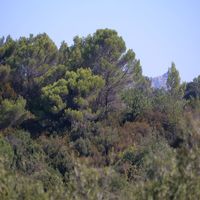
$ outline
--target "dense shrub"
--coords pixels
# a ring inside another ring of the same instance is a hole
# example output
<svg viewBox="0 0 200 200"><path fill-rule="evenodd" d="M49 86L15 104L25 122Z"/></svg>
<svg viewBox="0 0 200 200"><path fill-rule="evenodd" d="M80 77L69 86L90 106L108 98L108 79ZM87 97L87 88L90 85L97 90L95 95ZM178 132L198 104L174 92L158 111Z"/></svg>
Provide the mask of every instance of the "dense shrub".
<svg viewBox="0 0 200 200"><path fill-rule="evenodd" d="M76 36L72 45L68 46L64 41L58 49L52 40L44 33L36 36L22 37L17 40L0 38L0 199L5 200L58 200L104 200L125 200L168 199L187 200L200 199L200 132L200 106L199 93L200 77L195 78L190 84L182 83L174 62L168 70L166 88L156 89L151 87L151 80L147 77L143 76L140 61L136 59L135 54L132 50L126 48L125 43L116 31L108 29L100 29L93 34L83 38Z"/></svg>
<svg viewBox="0 0 200 200"><path fill-rule="evenodd" d="M45 160L49 166L58 171L63 177L63 179L68 177L70 173L73 169L74 165L73 161L72 152L70 152L69 144L67 143L67 139L57 137L49 139L45 137L41 137L40 139L41 147L43 150L45 154Z"/></svg>
<svg viewBox="0 0 200 200"><path fill-rule="evenodd" d="M13 169L17 169L26 174L31 174L39 170L43 167L45 157L44 153L39 144L34 141L30 138L30 134L21 130L19 130L14 132L6 134L6 140L9 142L12 147L14 154L12 166Z"/></svg>

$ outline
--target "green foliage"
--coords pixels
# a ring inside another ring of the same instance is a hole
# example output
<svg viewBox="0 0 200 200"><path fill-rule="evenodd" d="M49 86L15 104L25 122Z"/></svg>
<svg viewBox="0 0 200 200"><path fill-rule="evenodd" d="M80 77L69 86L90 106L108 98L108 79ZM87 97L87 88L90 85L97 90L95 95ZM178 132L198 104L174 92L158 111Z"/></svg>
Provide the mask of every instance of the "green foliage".
<svg viewBox="0 0 200 200"><path fill-rule="evenodd" d="M51 66L55 64L57 55L57 47L49 37L45 34L40 34L36 36L31 35L27 38L23 37L16 41L15 47L13 52L7 60L7 64L11 66L12 72L12 84L14 88L17 92L28 100L28 105L30 100L35 97L32 92L36 93L38 88L36 88L35 78L41 77Z"/></svg>
<svg viewBox="0 0 200 200"><path fill-rule="evenodd" d="M155 181L147 181L145 184L139 183L134 189L133 195L134 194L136 195L136 199L161 199L159 198L166 199L198 199L200 195L199 190L199 177L196 173L195 169L193 167L199 162L198 159L195 161L193 160L192 163L190 158L188 158L188 152L192 158L192 159L195 159L195 156L197 152L195 154L193 150L191 151L181 149L181 150L177 155L177 159L171 161L175 164L173 164L173 169L169 173L165 174L159 179Z"/></svg>
<svg viewBox="0 0 200 200"><path fill-rule="evenodd" d="M70 60L69 65L74 69L86 66L90 68L94 74L99 75L105 80L105 86L102 88L95 105L96 109L101 110L102 117L107 116L108 112L112 111L117 108L117 96L125 85L126 85L131 77L131 73L136 61L135 57L135 53L131 50L126 50L125 42L123 41L122 37L118 36L117 32L113 30L107 29L98 29L93 35L89 35L85 38L81 38L77 37L74 38L74 45L70 49Z"/></svg>
<svg viewBox="0 0 200 200"><path fill-rule="evenodd" d="M5 65L0 65L0 84L2 88L2 85L1 84L5 82L8 78L10 73L10 67Z"/></svg>
<svg viewBox="0 0 200 200"><path fill-rule="evenodd" d="M127 107L127 110L125 116L126 119L123 120L127 121L126 120L130 121L135 119L139 116L141 116L143 115L145 111L149 110L151 107L151 102L149 98L143 93L142 94L141 90L135 89L128 89L122 94L122 98Z"/></svg>
<svg viewBox="0 0 200 200"><path fill-rule="evenodd" d="M29 38L21 37L17 42L15 50L11 57L9 58L8 63L14 67L19 68L20 68L25 71L22 72L27 73L28 73L27 76L28 78L31 74L32 76L34 72L35 71L31 72L31 68L34 69L44 64L51 64L55 62L55 58L57 53L57 49L55 45L52 40L48 37L48 35L44 33L45 34L40 34L36 36L30 35ZM24 65L24 70L23 68ZM24 75L26 74L21 74Z"/></svg>
<svg viewBox="0 0 200 200"><path fill-rule="evenodd" d="M9 35L6 39L0 37L0 199L39 199L44 200L53 199L96 199L139 199L200 199L200 161L199 157L200 149L200 138L199 134L200 126L200 110L199 89L200 77L195 78L191 83L181 83L179 73L173 62L168 72L167 89L151 89L151 80L143 75L140 60L136 60L134 51L127 49L124 41L115 30L101 29L83 38L76 36L73 44L69 47L64 41L58 49L52 40L46 34L32 35L14 41Z"/></svg>
<svg viewBox="0 0 200 200"><path fill-rule="evenodd" d="M168 72L167 87L169 91L170 95L174 96L172 97L177 97L181 96L182 98L183 93L180 82L180 78L178 70L177 70L175 65L173 62L171 68L169 68Z"/></svg>
<svg viewBox="0 0 200 200"><path fill-rule="evenodd" d="M63 78L66 72L66 66L62 65L56 65L58 66L51 67L44 75L37 78L35 78L36 83L40 85L40 87L46 86L47 85L52 84L62 78Z"/></svg>
<svg viewBox="0 0 200 200"><path fill-rule="evenodd" d="M59 137L49 139L44 137L45 138L41 138L41 142L42 148L45 153L46 157L46 161L48 164L50 166L55 170L59 172L63 177L67 179L67 178L73 169L74 165L72 157L70 154L70 150L69 146L65 145L67 144L64 140L63 142L63 138L57 138Z"/></svg>
<svg viewBox="0 0 200 200"><path fill-rule="evenodd" d="M17 95L11 86L10 80L11 78L11 71L10 66L6 65L0 65L0 102L4 99L8 98L11 99L15 99Z"/></svg>
<svg viewBox="0 0 200 200"><path fill-rule="evenodd" d="M64 40L61 44L60 49L59 47L58 58L58 64L67 65L69 61L69 48L67 44L66 42L65 44Z"/></svg>
<svg viewBox="0 0 200 200"><path fill-rule="evenodd" d="M143 143L140 147L133 147L133 146L125 150L120 156L120 160L117 162L116 167L117 171L124 174L129 181L138 181L150 180L154 181L155 180L159 180L167 174L171 174L174 169L174 164L176 157L175 151L174 150L170 148L166 141L161 138L159 140L154 137L152 137L147 141Z"/></svg>
<svg viewBox="0 0 200 200"><path fill-rule="evenodd" d="M177 124L180 120L182 116L183 112L184 104L185 106L185 101L178 100L174 100L173 98L168 97L168 102L166 106L166 110L165 111L169 119L169 122L173 124Z"/></svg>
<svg viewBox="0 0 200 200"><path fill-rule="evenodd" d="M16 45L16 42L9 36L7 36L6 40L1 42L0 51L0 64L4 65L9 64L7 63L10 57L13 53L15 49Z"/></svg>
<svg viewBox="0 0 200 200"><path fill-rule="evenodd" d="M200 76L196 78L193 80L194 81L189 83L186 85L185 96L183 96L187 99L192 99L192 98L196 99L200 99Z"/></svg>
<svg viewBox="0 0 200 200"><path fill-rule="evenodd" d="M0 197L1 199L10 200L15 200L13 199L21 200L19 199L30 200L38 199L41 200L47 200L48 198L48 194L44 191L41 183L31 180L28 178L21 177L20 175L14 175L6 170L1 168L0 173Z"/></svg>
<svg viewBox="0 0 200 200"><path fill-rule="evenodd" d="M77 151L78 151L80 156L88 156L90 153L90 145L91 145L89 140L87 139L84 140L83 138L80 138L76 140L74 146Z"/></svg>
<svg viewBox="0 0 200 200"><path fill-rule="evenodd" d="M26 100L25 100L21 97L19 97L19 98L15 100L11 100L7 99L3 100L0 105L0 129L3 128L15 126L19 125L25 120L29 118L30 114L25 108L26 104Z"/></svg>
<svg viewBox="0 0 200 200"><path fill-rule="evenodd" d="M52 84L42 88L42 97L44 102L45 108L48 112L54 113L58 113L64 111L66 117L71 121L75 120L76 121L82 120L83 116L87 118L88 117L92 117L92 103L96 99L100 89L104 86L104 80L99 76L93 75L90 69L83 69L81 68L76 71L78 72L70 71L66 72L65 77Z"/></svg>
<svg viewBox="0 0 200 200"><path fill-rule="evenodd" d="M67 81L64 79L60 79L60 80L52 84L47 86L42 89L43 97L43 98L45 102L45 105L47 101L48 103L48 108L46 104L46 109L53 113L57 113L66 107L66 104L63 102L61 97L63 96L63 97L67 96L68 92ZM52 105L54 106L51 106Z"/></svg>
<svg viewBox="0 0 200 200"><path fill-rule="evenodd" d="M13 160L14 154L13 150L11 146L8 142L9 141L4 140L6 139L1 136L0 137L0 166L2 163L5 167L10 168L12 164Z"/></svg>
<svg viewBox="0 0 200 200"><path fill-rule="evenodd" d="M12 168L17 169L22 172L28 174L34 173L35 171L39 170L42 164L43 161L44 163L44 154L42 150L39 145L34 142L30 137L30 134L26 132L22 131L17 131L13 134L9 133L6 137L8 142L9 142L12 147L14 151L14 156L12 166Z"/></svg>

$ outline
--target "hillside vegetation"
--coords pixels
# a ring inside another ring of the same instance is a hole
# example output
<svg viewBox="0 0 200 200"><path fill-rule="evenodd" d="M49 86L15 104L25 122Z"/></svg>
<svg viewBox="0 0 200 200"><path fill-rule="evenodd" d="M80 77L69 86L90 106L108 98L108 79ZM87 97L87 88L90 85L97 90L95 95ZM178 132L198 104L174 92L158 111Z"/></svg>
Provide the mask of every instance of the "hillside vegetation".
<svg viewBox="0 0 200 200"><path fill-rule="evenodd" d="M73 43L70 47L63 41L59 49L47 34L32 35L14 40L9 36L0 40L0 199L5 200L46 200L50 199L54 200L124 200L167 199L189 200L200 199L200 76L189 83L181 83L179 73L174 63L169 67L166 89L151 88L151 80L143 75L140 62L131 49L126 49L125 43L115 30L101 29L86 37L74 37Z"/></svg>

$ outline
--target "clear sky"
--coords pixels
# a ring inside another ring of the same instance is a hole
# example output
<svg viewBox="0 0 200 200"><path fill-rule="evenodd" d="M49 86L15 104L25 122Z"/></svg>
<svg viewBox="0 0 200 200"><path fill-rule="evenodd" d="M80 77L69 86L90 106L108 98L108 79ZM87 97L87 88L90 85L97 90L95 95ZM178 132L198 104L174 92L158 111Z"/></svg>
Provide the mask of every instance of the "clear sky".
<svg viewBox="0 0 200 200"><path fill-rule="evenodd" d="M166 72L171 65L171 62L174 61L183 81L189 81L200 74L200 0L0 0L0 23L1 27L0 36L5 36L9 34L15 39L21 36L27 36L31 33L36 34L46 32L55 42L59 46L64 39L68 44L72 44L72 40L75 35L84 36L88 34L93 33L98 29L103 28L109 28L117 30L126 42L127 47L133 49L140 60L142 65L144 74L152 77L160 75Z"/></svg>

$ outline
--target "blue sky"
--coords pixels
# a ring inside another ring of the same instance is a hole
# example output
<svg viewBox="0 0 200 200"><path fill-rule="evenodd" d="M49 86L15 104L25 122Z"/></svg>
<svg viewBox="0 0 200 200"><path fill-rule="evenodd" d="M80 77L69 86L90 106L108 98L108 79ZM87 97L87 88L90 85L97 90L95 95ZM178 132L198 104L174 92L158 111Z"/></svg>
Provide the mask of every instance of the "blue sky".
<svg viewBox="0 0 200 200"><path fill-rule="evenodd" d="M93 33L98 29L103 28L109 28L117 30L126 42L127 47L133 49L140 60L142 65L144 74L150 76L157 76L166 72L171 65L171 62L174 61L183 81L189 81L200 74L200 0L133 0L55 0L0 0L1 11L0 12L0 21L1 27L0 36L5 36L9 34L14 38L18 38L21 36L27 36L31 33L36 34L46 32L55 42L59 46L64 39L68 44L72 44L72 40L75 35L84 36Z"/></svg>

